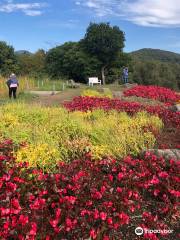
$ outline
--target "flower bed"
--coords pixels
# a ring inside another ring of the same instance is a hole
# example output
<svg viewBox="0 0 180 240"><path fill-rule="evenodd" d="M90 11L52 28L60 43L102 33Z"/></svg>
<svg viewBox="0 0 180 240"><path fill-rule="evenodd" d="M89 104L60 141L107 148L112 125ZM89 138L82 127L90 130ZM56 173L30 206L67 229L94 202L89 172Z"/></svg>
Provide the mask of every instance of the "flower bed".
<svg viewBox="0 0 180 240"><path fill-rule="evenodd" d="M70 164L61 164L57 170L57 174L45 174L35 169L28 169L26 163L16 164L12 155L12 151L14 147L11 141L6 141L0 145L0 239L17 239L21 240L30 239L44 239L48 240L53 239L97 239L108 240L112 239L133 240L139 239L134 232L135 228L139 226L145 229L172 229L173 233L167 235L155 234L146 234L140 239L150 239L154 240L161 239L178 239L178 200L180 196L179 187L179 164L172 160L166 161L148 153L142 158L136 159L129 157L124 158L124 162L119 163L112 159L105 159L96 163L91 161L91 156L87 155L80 160L76 160Z"/></svg>
<svg viewBox="0 0 180 240"><path fill-rule="evenodd" d="M65 109L57 107L48 108L15 103L17 104L8 104L1 107L0 112L0 139L11 139L17 143L26 142L25 146L17 152L17 161L22 162L27 161L30 166L43 168L41 169L52 171L57 161L70 162L76 158L80 158L86 152L91 151L95 160L109 155L120 159L129 154L136 155L143 150L153 148L156 141L156 134L161 131L163 126L162 121L156 116L151 115L144 112L139 112L133 116L130 116L125 113L114 111L105 111L97 109L89 112L69 112Z"/></svg>
<svg viewBox="0 0 180 240"><path fill-rule="evenodd" d="M124 95L127 96L135 96L140 97L153 99L158 100L165 103L172 104L180 100L180 96L174 91L167 88L155 86L142 86L140 85L124 91Z"/></svg>
<svg viewBox="0 0 180 240"><path fill-rule="evenodd" d="M165 108L166 107L158 106L145 106L142 104L134 102L127 102L116 99L103 98L93 97L75 97L72 102L66 103L63 105L70 111L86 111L90 110L91 111L94 109L101 108L107 111L114 109L115 110L120 111L124 111L131 115L135 114L139 111L146 111L149 113L153 114L157 114L163 121L167 126L172 126L178 128L180 128L180 113L178 112L174 112Z"/></svg>

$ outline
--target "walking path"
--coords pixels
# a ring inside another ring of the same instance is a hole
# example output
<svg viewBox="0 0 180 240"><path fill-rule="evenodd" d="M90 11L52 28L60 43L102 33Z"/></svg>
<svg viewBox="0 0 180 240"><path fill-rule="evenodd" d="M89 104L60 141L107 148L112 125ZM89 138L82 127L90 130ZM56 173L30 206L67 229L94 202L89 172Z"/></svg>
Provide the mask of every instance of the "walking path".
<svg viewBox="0 0 180 240"><path fill-rule="evenodd" d="M42 93L38 95L38 97L33 100L33 102L39 104L43 106L58 106L62 104L63 102L70 101L76 96L79 96L83 90L84 89L69 89L67 90L54 95L50 94L50 92L47 96L47 93L43 94Z"/></svg>

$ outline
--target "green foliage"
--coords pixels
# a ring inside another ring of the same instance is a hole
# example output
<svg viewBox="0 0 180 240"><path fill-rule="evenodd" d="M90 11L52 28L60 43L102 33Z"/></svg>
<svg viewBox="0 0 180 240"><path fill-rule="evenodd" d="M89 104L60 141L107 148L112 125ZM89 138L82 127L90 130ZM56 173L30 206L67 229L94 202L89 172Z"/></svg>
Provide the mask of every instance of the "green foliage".
<svg viewBox="0 0 180 240"><path fill-rule="evenodd" d="M38 50L36 53L32 54L27 52L24 52L16 54L17 62L19 66L19 74L25 76L23 75L27 75L35 77L41 77L45 75L45 61L46 55L45 51L41 49L42 50Z"/></svg>
<svg viewBox="0 0 180 240"><path fill-rule="evenodd" d="M133 81L143 85L155 85L162 86L175 89L178 89L180 84L180 77L179 73L180 69L180 64L174 64L151 61L148 61L150 62L134 62L133 67L132 73L132 77Z"/></svg>
<svg viewBox="0 0 180 240"><path fill-rule="evenodd" d="M46 67L48 74L54 78L55 77L62 77L62 76L67 78L76 80L80 82L87 82L88 75L89 76L94 76L98 75L98 67L100 64L98 60L94 57L91 57L83 51L79 44L80 43L69 42L57 47L50 50L47 54L46 63Z"/></svg>
<svg viewBox="0 0 180 240"><path fill-rule="evenodd" d="M115 60L117 56L119 51L121 51L124 46L124 39L125 41L124 33L117 26L111 27L109 23L101 23L97 24L95 23L91 23L87 29L84 39L81 42L86 51L94 56L95 56L101 61L103 65L106 65L110 63Z"/></svg>
<svg viewBox="0 0 180 240"><path fill-rule="evenodd" d="M1 106L0 113L0 138L2 139L6 138L11 139L17 143L24 142L28 143L25 147L18 151L17 156L18 161L28 161L30 166L39 167L46 169L52 169L58 161L63 161L67 162L80 157L85 153L91 151L94 159L101 158L107 155L111 155L120 158L129 154L135 155L144 149L151 148L154 146L155 138L151 130L151 126L158 131L162 128L162 121L157 117L148 115L147 113L138 113L135 117L130 117L125 113L120 113L113 111L108 113L101 110L96 110L92 112L82 113L84 112L74 112L68 113L65 109L59 108L48 108L17 103L13 103Z"/></svg>
<svg viewBox="0 0 180 240"><path fill-rule="evenodd" d="M95 57L101 62L101 70L103 83L105 83L105 79L104 72L105 68L106 68L114 63L113 62L117 60L118 55L122 50L124 46L125 37L123 32L117 26L111 27L109 23L101 23L97 24L95 23L91 23L87 29L85 36L83 40L81 40L81 44L85 50L86 52Z"/></svg>
<svg viewBox="0 0 180 240"><path fill-rule="evenodd" d="M0 41L0 75L5 76L9 75L12 72L17 72L18 68L17 64L16 63L16 59L13 47L6 44L6 42L4 42Z"/></svg>
<svg viewBox="0 0 180 240"><path fill-rule="evenodd" d="M144 48L146 49L141 49L137 51L135 51L129 54L136 60L139 61L158 61L162 62L175 64L178 63L180 64L180 54L174 53L175 52L166 51L158 49Z"/></svg>

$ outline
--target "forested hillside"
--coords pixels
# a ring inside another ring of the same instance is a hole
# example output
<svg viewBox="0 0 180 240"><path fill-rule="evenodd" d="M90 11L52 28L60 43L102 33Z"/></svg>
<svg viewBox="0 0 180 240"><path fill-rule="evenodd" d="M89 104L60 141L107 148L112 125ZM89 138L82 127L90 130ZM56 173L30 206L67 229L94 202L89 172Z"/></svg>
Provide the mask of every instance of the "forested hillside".
<svg viewBox="0 0 180 240"><path fill-rule="evenodd" d="M172 63L180 63L180 54L168 51L166 51L158 49L145 48L137 51L131 52L130 55L132 58L144 61L158 61Z"/></svg>
<svg viewBox="0 0 180 240"><path fill-rule="evenodd" d="M147 49L140 49L140 50L129 53L129 57L130 56L132 60L131 65L132 69L131 70L131 78L133 82L137 82L138 84L153 85L157 85L171 88L175 89L179 89L180 87L180 54L162 50L146 48Z"/></svg>

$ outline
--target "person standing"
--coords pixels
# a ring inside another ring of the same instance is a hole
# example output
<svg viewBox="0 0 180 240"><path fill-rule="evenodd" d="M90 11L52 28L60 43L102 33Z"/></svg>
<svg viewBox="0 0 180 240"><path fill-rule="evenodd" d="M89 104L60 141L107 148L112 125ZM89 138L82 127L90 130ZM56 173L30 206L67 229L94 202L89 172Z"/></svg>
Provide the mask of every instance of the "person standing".
<svg viewBox="0 0 180 240"><path fill-rule="evenodd" d="M123 70L123 78L124 84L128 83L128 77L129 73L128 72L128 68L126 66Z"/></svg>
<svg viewBox="0 0 180 240"><path fill-rule="evenodd" d="M9 89L9 97L11 100L13 94L13 98L16 99L16 95L17 89L19 85L19 83L17 79L15 74L13 73L12 73L6 83Z"/></svg>

